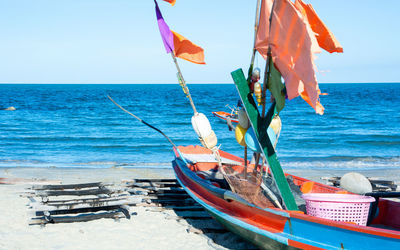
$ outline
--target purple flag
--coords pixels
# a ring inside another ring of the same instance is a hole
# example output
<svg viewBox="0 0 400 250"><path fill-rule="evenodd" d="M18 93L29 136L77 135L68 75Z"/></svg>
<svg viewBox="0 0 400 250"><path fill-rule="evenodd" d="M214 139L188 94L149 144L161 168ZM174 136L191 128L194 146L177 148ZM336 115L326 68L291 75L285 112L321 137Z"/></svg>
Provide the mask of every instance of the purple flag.
<svg viewBox="0 0 400 250"><path fill-rule="evenodd" d="M158 24L161 36L167 53L169 53L174 50L173 34L166 23L165 22L163 18L157 3L156 0L154 0L157 19Z"/></svg>

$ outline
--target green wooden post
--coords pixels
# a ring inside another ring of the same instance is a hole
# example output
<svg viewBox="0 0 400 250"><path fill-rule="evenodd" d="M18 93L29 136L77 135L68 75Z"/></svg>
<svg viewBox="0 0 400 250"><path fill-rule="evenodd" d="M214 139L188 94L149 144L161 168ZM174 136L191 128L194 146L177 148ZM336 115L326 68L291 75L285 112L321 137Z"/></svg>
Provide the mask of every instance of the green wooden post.
<svg viewBox="0 0 400 250"><path fill-rule="evenodd" d="M239 69L231 73L232 76L248 116L250 122L260 145L269 164L272 174L287 210L298 210L296 203L285 176L274 149L268 136L267 129L276 111L276 103L273 104L264 119L260 115L255 102L244 75L242 69Z"/></svg>

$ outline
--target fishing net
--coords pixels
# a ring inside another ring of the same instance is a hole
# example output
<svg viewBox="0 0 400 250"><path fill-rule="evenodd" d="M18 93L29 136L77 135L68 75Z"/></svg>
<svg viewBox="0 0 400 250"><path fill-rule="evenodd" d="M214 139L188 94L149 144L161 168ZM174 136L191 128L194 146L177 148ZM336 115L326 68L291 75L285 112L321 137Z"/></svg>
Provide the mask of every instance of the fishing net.
<svg viewBox="0 0 400 250"><path fill-rule="evenodd" d="M264 195L263 190L261 186L262 180L261 174L256 173L252 172L253 173L247 173L246 178L243 173L240 173L234 170L232 166L223 164L220 169L224 177L227 181L233 192L237 194L247 201L261 208L274 207L273 203Z"/></svg>

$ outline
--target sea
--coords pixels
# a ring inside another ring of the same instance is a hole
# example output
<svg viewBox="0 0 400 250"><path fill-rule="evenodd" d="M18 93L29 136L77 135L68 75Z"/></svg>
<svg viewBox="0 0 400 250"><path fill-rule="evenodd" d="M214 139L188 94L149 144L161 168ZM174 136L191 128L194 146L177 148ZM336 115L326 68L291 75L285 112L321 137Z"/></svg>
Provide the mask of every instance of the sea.
<svg viewBox="0 0 400 250"><path fill-rule="evenodd" d="M173 159L172 146L163 136L132 117L113 104L106 96L109 95L124 108L165 133L177 145L187 145L200 144L191 125L192 109L180 86L176 84L0 84L0 168L18 168L22 167L43 168L170 168ZM328 94L320 97L325 109L325 115L315 114L314 110L300 98L286 101L286 107L281 111L282 129L277 147L277 155L284 169L336 169L345 170L392 169L400 167L400 83L353 83L351 84L320 84L321 91ZM212 111L230 111L237 103L239 98L235 86L231 84L190 84L189 88L197 110L207 116L217 136L220 149L242 157L244 149L236 141L234 135L225 122L212 115ZM16 107L14 111L4 110L10 107Z"/></svg>

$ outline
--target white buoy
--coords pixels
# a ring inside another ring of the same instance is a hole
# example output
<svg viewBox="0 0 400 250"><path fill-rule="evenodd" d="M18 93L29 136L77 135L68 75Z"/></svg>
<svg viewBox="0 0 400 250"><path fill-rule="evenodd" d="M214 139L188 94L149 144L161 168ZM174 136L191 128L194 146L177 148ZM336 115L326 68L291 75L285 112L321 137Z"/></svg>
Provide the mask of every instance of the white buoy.
<svg viewBox="0 0 400 250"><path fill-rule="evenodd" d="M217 144L217 138L213 130L212 129L209 121L205 115L201 113L195 113L197 114L193 115L191 120L193 128L198 136L203 146L210 149L214 148Z"/></svg>
<svg viewBox="0 0 400 250"><path fill-rule="evenodd" d="M341 188L353 193L359 194L363 194L367 193L372 192L372 186L369 180L363 175L359 173L353 172L349 172L351 173L346 173L340 180L340 186Z"/></svg>

